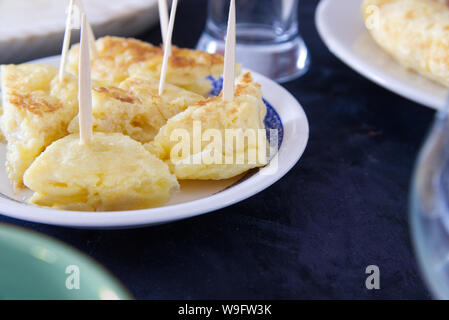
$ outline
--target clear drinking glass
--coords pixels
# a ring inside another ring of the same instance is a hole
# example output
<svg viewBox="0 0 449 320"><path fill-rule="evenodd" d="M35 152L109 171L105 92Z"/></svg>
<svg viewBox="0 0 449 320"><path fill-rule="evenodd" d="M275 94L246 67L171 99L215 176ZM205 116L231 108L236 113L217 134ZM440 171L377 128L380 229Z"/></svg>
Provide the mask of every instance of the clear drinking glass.
<svg viewBox="0 0 449 320"><path fill-rule="evenodd" d="M449 118L447 105L446 110L438 112L434 125L420 154L415 170L411 193L411 210L410 219L414 244L419 263L425 279L435 297L441 299L449 299Z"/></svg>
<svg viewBox="0 0 449 320"><path fill-rule="evenodd" d="M299 34L298 25L298 0L236 0L236 35L237 39L236 52L236 60L245 67L263 74L276 81L282 82L291 80L302 75L307 71L309 64L309 54L306 46ZM224 53L225 41L230 0L208 0L208 16L205 29L197 45L197 49L213 53Z"/></svg>

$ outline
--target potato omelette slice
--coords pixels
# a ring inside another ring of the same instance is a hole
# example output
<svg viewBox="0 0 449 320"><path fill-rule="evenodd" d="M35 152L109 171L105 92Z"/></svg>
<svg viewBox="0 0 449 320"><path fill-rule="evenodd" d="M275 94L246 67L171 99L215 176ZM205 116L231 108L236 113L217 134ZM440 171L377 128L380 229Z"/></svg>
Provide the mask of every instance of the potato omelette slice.
<svg viewBox="0 0 449 320"><path fill-rule="evenodd" d="M158 79L160 77L163 52L161 48L139 40L129 38L111 37L107 37L99 38L96 42L98 56L92 62L92 76L94 80L103 84L111 84L116 86L130 76L148 77ZM172 47L172 54L169 60L167 76L167 82L205 96L213 89L211 82L205 78L211 75L215 78L219 78L223 71L224 58L218 54L211 54L201 51ZM72 47L69 55L68 70L75 74L78 74L78 66L79 44Z"/></svg>
<svg viewBox="0 0 449 320"><path fill-rule="evenodd" d="M7 141L7 157L6 166L9 177L16 191L23 187L23 176L24 172L38 155L52 142L68 134L67 129L68 124L76 116L78 109L77 86L77 79L71 75L66 75L62 83L58 77L58 68L53 66L38 64L23 64L19 65L1 65L1 85L3 112L0 122L2 132Z"/></svg>
<svg viewBox="0 0 449 320"><path fill-rule="evenodd" d="M92 107L93 121L93 130L100 132L118 132L129 136L143 143L151 141L156 135L161 127L166 123L168 119L185 110L189 106L205 99L202 96L173 85L167 84L163 95L159 97L158 92L159 82L154 79L143 79L135 77L131 77L124 81L117 87L111 86L93 87L93 103ZM79 131L79 124L78 117L75 117L69 125L69 132L73 133Z"/></svg>
<svg viewBox="0 0 449 320"><path fill-rule="evenodd" d="M141 209L161 206L168 200L172 192L179 188L176 178L169 170L168 166L145 149L142 144L120 133L103 133L95 132L90 144L82 144L78 134L69 135L51 144L33 163L24 174L24 184L35 192L29 202L37 205L69 210L92 211L113 211Z"/></svg>
<svg viewBox="0 0 449 320"><path fill-rule="evenodd" d="M182 48L171 46L172 54L169 58L167 70L166 82L207 97L213 88L211 81L207 79L210 75L215 79L220 78L223 72L224 58L218 54L210 54L202 51ZM159 79L161 73L161 69L163 56L162 54L156 57L131 65L128 72L132 75L143 77L151 77ZM240 66L236 65L238 75L240 72Z"/></svg>
<svg viewBox="0 0 449 320"><path fill-rule="evenodd" d="M234 98L231 102L224 102L221 96L203 101L189 107L183 112L168 120L167 124L163 126L153 141L145 145L146 148L168 163L178 179L211 180L217 180L231 178L253 168L263 166L267 163L266 154L266 140L264 120L266 113L266 106L262 99L262 94L260 85L254 82L249 72L239 78ZM232 143L228 145L225 140L227 132L235 133L242 138L246 131L258 135L257 140L251 139L240 145ZM202 134L210 133L222 140L208 139L201 136L199 140L194 128L195 124L201 126ZM177 135L190 138L186 153L177 151L181 145ZM202 161L205 155L217 155L216 161ZM248 161L252 153L257 155L256 161ZM226 154L230 155L233 160L230 164L226 162ZM199 148L194 146L196 141L200 141ZM216 148L216 141L222 148ZM239 158L245 160L238 163Z"/></svg>
<svg viewBox="0 0 449 320"><path fill-rule="evenodd" d="M400 64L444 85L449 87L449 8L446 0L365 0L362 9L366 23L374 40L388 53L394 57Z"/></svg>

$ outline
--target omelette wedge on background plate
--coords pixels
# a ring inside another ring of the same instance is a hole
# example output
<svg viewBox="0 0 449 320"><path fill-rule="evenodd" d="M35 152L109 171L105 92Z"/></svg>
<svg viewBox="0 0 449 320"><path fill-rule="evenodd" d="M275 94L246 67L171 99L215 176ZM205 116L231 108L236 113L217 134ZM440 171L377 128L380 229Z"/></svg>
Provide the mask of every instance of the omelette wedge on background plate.
<svg viewBox="0 0 449 320"><path fill-rule="evenodd" d="M449 86L449 7L446 0L364 0L362 9L366 23L371 34L380 47L390 54L401 64L407 68L413 70L430 79L440 83L445 86Z"/></svg>
<svg viewBox="0 0 449 320"><path fill-rule="evenodd" d="M447 94L447 75L448 65L446 49L447 45L448 8L444 0L346 0L342 1L328 0L321 0L316 10L315 19L317 29L324 43L334 55L363 76L383 87L393 92L422 105L436 109L440 109L444 107Z"/></svg>

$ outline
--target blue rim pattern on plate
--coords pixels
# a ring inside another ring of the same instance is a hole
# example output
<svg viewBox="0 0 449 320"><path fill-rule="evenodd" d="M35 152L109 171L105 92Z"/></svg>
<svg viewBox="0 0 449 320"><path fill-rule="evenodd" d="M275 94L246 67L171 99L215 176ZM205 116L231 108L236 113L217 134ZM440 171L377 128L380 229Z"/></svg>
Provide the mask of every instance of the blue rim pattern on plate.
<svg viewBox="0 0 449 320"><path fill-rule="evenodd" d="M266 116L264 120L265 126L267 130L267 137L270 141L270 129L277 130L278 136L278 149L280 148L283 140L284 132L283 124L279 115L271 104L267 100L263 99L264 102L267 107L267 112ZM221 93L223 86L223 79L224 78L220 77L216 79L211 75L205 78L210 81L213 88L209 93L212 96L217 96Z"/></svg>

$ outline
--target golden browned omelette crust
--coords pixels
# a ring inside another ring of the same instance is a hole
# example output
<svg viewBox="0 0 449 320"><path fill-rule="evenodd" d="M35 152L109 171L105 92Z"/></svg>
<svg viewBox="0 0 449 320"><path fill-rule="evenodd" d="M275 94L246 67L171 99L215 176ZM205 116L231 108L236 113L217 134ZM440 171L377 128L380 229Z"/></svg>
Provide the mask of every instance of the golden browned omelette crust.
<svg viewBox="0 0 449 320"><path fill-rule="evenodd" d="M78 109L77 92L77 79L68 73L62 81L58 80L58 67L37 64L24 64L20 65L1 65L1 84L3 111L0 122L2 132L7 141L7 156L6 167L15 191L23 187L22 177L24 172L39 154L52 142L68 134L67 129L68 124L76 115Z"/></svg>
<svg viewBox="0 0 449 320"><path fill-rule="evenodd" d="M95 80L100 81L105 81L114 83L118 83L126 79L129 75L128 70L131 65L149 59L153 57L162 55L162 49L142 41L130 38L128 39L116 37L104 37L96 40L97 54L92 63L92 75ZM78 74L79 48L79 43L70 50L68 68L73 74Z"/></svg>
<svg viewBox="0 0 449 320"><path fill-rule="evenodd" d="M107 60L118 62L117 66L124 72L134 63L163 58L163 49L145 42L132 38L108 37L97 39L98 58L97 56L96 61ZM203 66L212 67L216 65L223 65L224 59L220 54L211 54L196 50L180 48L172 45L172 54L169 58L169 66L176 68L181 68ZM127 54L128 59L124 60L119 60L116 58L123 54Z"/></svg>
<svg viewBox="0 0 449 320"><path fill-rule="evenodd" d="M93 87L93 90L99 93L103 94L108 95L113 98L122 102L124 102L132 104L137 102L141 103L141 99L135 96L130 95L128 92L122 89L115 87Z"/></svg>
<svg viewBox="0 0 449 320"><path fill-rule="evenodd" d="M160 74L163 57L163 49L145 42L131 38L109 37L103 37L96 41L97 50L98 54L92 62L92 75L95 80L105 85L117 85L131 76L139 76L155 78L159 78ZM172 54L169 59L167 78L167 82L184 88L205 96L212 87L204 78L211 74L215 77L220 76L223 70L224 58L218 54L211 54L204 52L195 50L172 47ZM78 74L78 65L79 45L74 45L70 52L68 68L73 74Z"/></svg>
<svg viewBox="0 0 449 320"><path fill-rule="evenodd" d="M150 78L145 79L130 77L121 83L118 87L110 85L98 86L93 86L93 101L92 110L94 131L103 132L118 132L127 135L140 142L145 143L151 141L168 119L183 111L190 105L204 99L202 96L167 83L163 95L159 96L158 92L159 84L158 80ZM71 121L69 128L69 132L78 132L79 128L79 120L77 117Z"/></svg>
<svg viewBox="0 0 449 320"><path fill-rule="evenodd" d="M216 54L212 54L197 50L179 48L173 45L172 50L173 55L169 59L169 63L171 67L178 68L193 67L200 66L204 66L212 68L215 66L222 66L224 63L224 59L222 55Z"/></svg>
<svg viewBox="0 0 449 320"><path fill-rule="evenodd" d="M45 90L50 90L49 83L45 83L40 89L43 90L37 93L23 92L23 90L26 84L20 86L21 81L23 80L19 79L20 73L14 73L6 72L2 81L6 84L10 84L15 83L20 85L16 86L17 87L11 86L8 91L7 98L7 102L8 102L25 111L31 112L35 115L42 117L46 113L50 113L55 111L62 107L62 105L58 100L54 99L45 95L38 95L43 91L47 91Z"/></svg>
<svg viewBox="0 0 449 320"><path fill-rule="evenodd" d="M62 107L62 104L58 101L50 102L48 98L36 96L32 94L25 93L21 93L17 91L12 91L9 96L8 102L15 105L19 108L23 109L41 117L46 113L54 112Z"/></svg>

